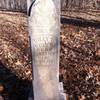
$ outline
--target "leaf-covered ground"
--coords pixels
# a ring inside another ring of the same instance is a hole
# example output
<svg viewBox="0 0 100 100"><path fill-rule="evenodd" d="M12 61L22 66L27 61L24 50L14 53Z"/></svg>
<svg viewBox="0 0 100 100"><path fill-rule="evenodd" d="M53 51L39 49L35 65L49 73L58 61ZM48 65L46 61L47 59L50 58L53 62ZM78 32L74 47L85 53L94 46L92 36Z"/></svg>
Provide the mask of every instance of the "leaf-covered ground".
<svg viewBox="0 0 100 100"><path fill-rule="evenodd" d="M30 63L29 52L30 48L29 47L28 40L27 23L27 19L25 15L23 14L17 13L13 13L9 12L7 13L3 12L3 15L1 12L0 17L0 60L6 64L9 69L10 67L12 71L16 71L15 72L18 76L24 78L28 78L29 80L31 72L27 69L30 69Z"/></svg>
<svg viewBox="0 0 100 100"><path fill-rule="evenodd" d="M61 45L60 66L62 70L63 74L63 78L62 79L64 83L64 87L69 99L67 100L99 100L100 98L100 29L97 29L93 27L85 27L69 25L65 24L67 25L62 25L61 36Z"/></svg>
<svg viewBox="0 0 100 100"><path fill-rule="evenodd" d="M84 27L65 24L64 24L62 25L61 26L61 43L60 64L60 81L63 81L64 85L64 88L67 95L67 100L99 100L100 98L100 46L100 29L92 27ZM31 85L31 78L32 80L31 73L32 72L31 65L31 59L29 43L27 25L27 16L23 14L19 13L5 12L0 12L0 87L1 85L0 90L0 95L2 95L3 96L5 100L9 100L6 98L10 98L10 100L27 100L27 95L29 91L29 89ZM2 84L4 85L4 89L2 91Z"/></svg>
<svg viewBox="0 0 100 100"><path fill-rule="evenodd" d="M30 81L32 77L31 76L31 61L30 50L28 37L27 22L27 18L24 14L11 12L0 12L0 84L3 84L5 88L5 89L2 94L5 98L5 95L11 99L9 100L27 100L26 97L29 91L29 87L31 83Z"/></svg>

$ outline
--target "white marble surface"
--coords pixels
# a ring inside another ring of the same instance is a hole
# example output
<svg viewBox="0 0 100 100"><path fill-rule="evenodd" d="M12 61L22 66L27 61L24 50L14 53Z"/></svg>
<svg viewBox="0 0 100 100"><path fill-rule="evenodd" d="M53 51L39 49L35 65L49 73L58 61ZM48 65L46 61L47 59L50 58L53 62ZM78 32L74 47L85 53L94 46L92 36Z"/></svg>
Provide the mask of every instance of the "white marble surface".
<svg viewBox="0 0 100 100"><path fill-rule="evenodd" d="M28 20L29 22L29 34L31 38L32 57L33 59L33 75L34 79L33 83L34 89L34 100L61 100L60 98L59 81L59 56L60 42L59 37L60 39L60 16L59 9L58 5L61 5L57 2L60 0L36 0L36 1L33 6L31 12L32 10L31 15ZM56 6L56 2L58 3Z"/></svg>

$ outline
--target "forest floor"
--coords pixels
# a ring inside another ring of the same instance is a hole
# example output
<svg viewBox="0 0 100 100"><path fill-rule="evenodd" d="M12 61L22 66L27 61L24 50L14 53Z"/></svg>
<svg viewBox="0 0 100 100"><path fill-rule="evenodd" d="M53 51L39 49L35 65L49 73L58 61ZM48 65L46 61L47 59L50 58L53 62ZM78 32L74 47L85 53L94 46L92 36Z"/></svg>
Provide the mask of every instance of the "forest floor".
<svg viewBox="0 0 100 100"><path fill-rule="evenodd" d="M64 88L67 95L67 100L100 100L100 29L97 27L86 26L82 26L65 23L61 25L61 39L60 64L60 79L64 84ZM27 16L24 14L16 12L5 12L0 11L0 93L4 98L4 100L9 100L6 98L10 98L10 100L27 100L28 93L31 86L32 75L31 62L31 57L29 41L28 35L27 22ZM5 88L2 88L2 84L3 86Z"/></svg>

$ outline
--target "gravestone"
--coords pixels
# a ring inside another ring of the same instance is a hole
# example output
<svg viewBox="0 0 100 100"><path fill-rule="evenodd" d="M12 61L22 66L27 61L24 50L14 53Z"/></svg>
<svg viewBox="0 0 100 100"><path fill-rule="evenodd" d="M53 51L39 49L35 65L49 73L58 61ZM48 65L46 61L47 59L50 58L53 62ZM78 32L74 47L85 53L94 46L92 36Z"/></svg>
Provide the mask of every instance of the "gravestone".
<svg viewBox="0 0 100 100"><path fill-rule="evenodd" d="M28 8L27 6L29 16L28 20L29 28L29 35L31 43L32 56L33 78L33 82L34 100L62 100L63 96L60 92L59 85L59 58L60 40L60 0L36 0L32 1L35 3L31 3L31 1L32 0L28 0L27 2Z"/></svg>

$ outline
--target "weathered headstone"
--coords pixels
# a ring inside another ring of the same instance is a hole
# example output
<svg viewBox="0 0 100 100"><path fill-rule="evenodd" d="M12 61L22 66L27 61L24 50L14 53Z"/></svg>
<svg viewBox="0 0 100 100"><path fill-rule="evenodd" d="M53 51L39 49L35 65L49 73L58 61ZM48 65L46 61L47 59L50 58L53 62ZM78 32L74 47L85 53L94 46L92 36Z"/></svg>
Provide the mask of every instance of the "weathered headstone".
<svg viewBox="0 0 100 100"><path fill-rule="evenodd" d="M60 97L59 82L59 58L60 40L60 4L60 0L36 0L32 1L35 3L31 3L31 0L28 0L28 11L30 12L28 20L29 24L29 34L31 41L32 56L33 68L33 73L34 81L33 79L34 100L62 100L60 99L64 97ZM30 8L31 6L31 10Z"/></svg>

